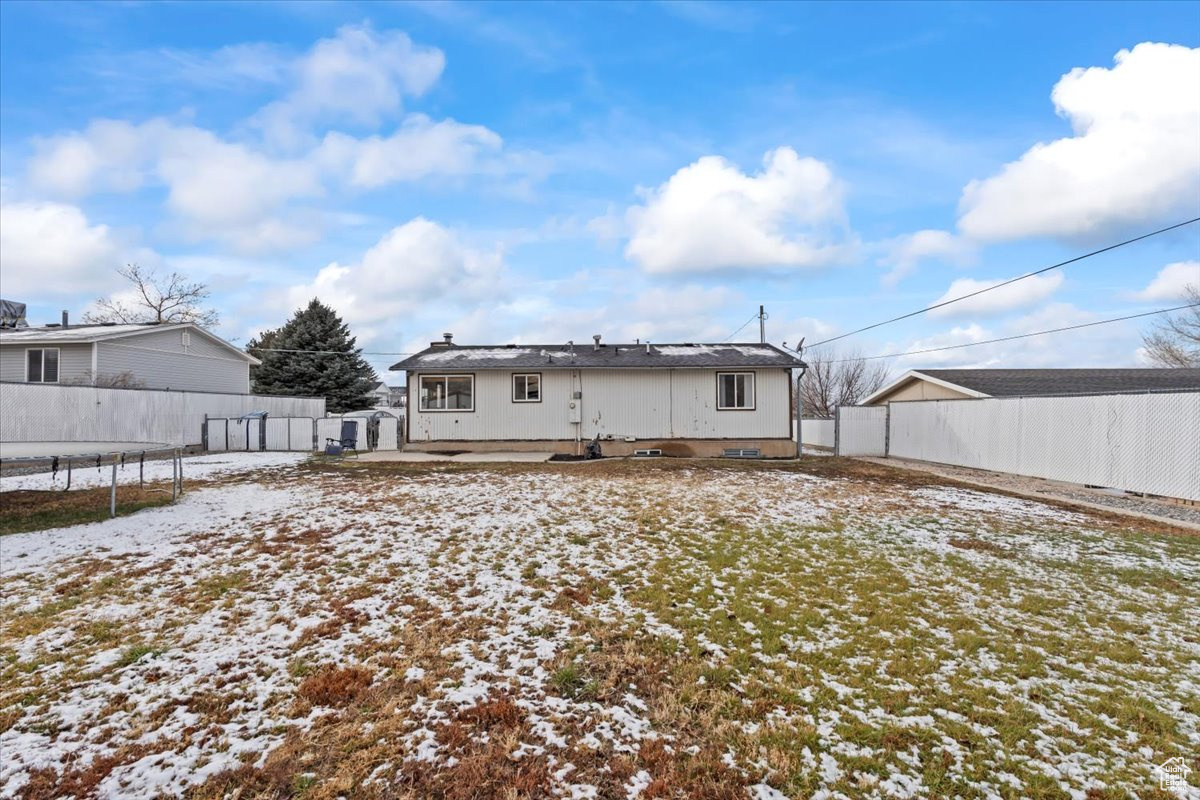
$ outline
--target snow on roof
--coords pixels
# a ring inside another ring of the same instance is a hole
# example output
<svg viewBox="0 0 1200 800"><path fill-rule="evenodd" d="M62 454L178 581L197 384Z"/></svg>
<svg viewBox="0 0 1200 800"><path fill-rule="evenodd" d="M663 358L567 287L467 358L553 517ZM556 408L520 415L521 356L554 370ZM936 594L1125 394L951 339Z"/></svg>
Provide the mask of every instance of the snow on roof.
<svg viewBox="0 0 1200 800"><path fill-rule="evenodd" d="M106 338L174 327L169 325L127 324L115 325L74 325L64 328L60 326L50 327L44 326L15 329L0 329L0 343L18 343L50 341L55 342L90 342L102 338Z"/></svg>
<svg viewBox="0 0 1200 800"><path fill-rule="evenodd" d="M392 366L392 370L444 369L465 370L469 369L616 368L657 368L680 367L702 368L801 367L804 363L794 355L769 344L758 343L678 344L604 344L597 348L590 344L566 345L451 346L439 345L433 346Z"/></svg>

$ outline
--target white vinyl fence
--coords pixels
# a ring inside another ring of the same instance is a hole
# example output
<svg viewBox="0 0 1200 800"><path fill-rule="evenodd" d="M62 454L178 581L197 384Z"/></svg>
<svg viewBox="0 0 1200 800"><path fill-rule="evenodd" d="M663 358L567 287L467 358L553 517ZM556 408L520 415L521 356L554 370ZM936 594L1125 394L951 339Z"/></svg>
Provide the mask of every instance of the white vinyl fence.
<svg viewBox="0 0 1200 800"><path fill-rule="evenodd" d="M835 443L836 424L834 418L805 418L800 421L801 442L803 446L812 446L832 449Z"/></svg>
<svg viewBox="0 0 1200 800"><path fill-rule="evenodd" d="M995 398L967 400L897 402L891 405L888 455L1191 500L1200 500L1200 392L1059 397Z"/></svg>
<svg viewBox="0 0 1200 800"><path fill-rule="evenodd" d="M304 398L138 389L118 389L47 384L0 383L0 442L136 442L187 445L201 444L205 417L235 418L254 411L265 411L274 416L324 417L325 398Z"/></svg>
<svg viewBox="0 0 1200 800"><path fill-rule="evenodd" d="M841 456L887 456L888 424L888 406L844 406L836 409L835 453Z"/></svg>

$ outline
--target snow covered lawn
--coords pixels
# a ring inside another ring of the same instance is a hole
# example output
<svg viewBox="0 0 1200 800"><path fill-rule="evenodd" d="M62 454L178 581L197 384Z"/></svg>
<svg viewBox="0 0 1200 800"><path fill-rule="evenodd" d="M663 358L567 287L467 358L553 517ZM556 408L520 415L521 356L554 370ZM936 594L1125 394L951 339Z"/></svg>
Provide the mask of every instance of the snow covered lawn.
<svg viewBox="0 0 1200 800"><path fill-rule="evenodd" d="M0 797L23 797L494 797L1149 797L1159 792L1154 765L1179 755L1200 772L1200 538L941 484L934 478L830 459L775 465L664 461L558 465L312 464L293 458L224 457L226 466L210 465L179 504L93 525L0 538Z"/></svg>

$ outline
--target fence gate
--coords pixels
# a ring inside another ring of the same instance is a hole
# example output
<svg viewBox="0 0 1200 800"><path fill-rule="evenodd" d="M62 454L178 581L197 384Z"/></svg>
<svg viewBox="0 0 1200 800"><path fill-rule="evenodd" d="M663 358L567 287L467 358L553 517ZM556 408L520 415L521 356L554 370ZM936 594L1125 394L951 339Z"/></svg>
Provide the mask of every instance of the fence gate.
<svg viewBox="0 0 1200 800"><path fill-rule="evenodd" d="M206 452L223 452L229 449L228 432L228 419L208 418L205 422L205 434L204 439Z"/></svg>
<svg viewBox="0 0 1200 800"><path fill-rule="evenodd" d="M837 408L835 419L835 454L841 456L886 456L888 451L888 428L889 406L849 406Z"/></svg>

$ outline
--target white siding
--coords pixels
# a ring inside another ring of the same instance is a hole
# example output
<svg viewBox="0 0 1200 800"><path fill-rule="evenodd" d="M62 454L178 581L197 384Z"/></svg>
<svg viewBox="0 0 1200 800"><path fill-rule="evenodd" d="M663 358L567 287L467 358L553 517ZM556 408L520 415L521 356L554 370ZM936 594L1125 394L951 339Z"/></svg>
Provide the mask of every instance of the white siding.
<svg viewBox="0 0 1200 800"><path fill-rule="evenodd" d="M183 330L170 329L98 342L97 371L103 377L129 372L151 389L244 393L249 393L249 363L197 330L191 330L187 348L183 344Z"/></svg>
<svg viewBox="0 0 1200 800"><path fill-rule="evenodd" d="M538 403L514 403L511 399L511 376L522 371L483 370L475 373L475 411L428 412L419 410L420 373L409 375L412 399L410 441L470 441L571 440L578 434L587 440L597 435L643 439L790 439L790 374L788 370L771 369L743 370L756 373L756 408L751 411L716 411L716 370L681 369L659 370L585 370L542 370L542 401ZM580 390L581 426L570 423L572 393Z"/></svg>
<svg viewBox="0 0 1200 800"><path fill-rule="evenodd" d="M65 343L56 345L31 345L17 344L0 346L0 382L26 382L26 351L30 349L59 348L59 383L71 383L90 382L92 344Z"/></svg>

